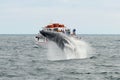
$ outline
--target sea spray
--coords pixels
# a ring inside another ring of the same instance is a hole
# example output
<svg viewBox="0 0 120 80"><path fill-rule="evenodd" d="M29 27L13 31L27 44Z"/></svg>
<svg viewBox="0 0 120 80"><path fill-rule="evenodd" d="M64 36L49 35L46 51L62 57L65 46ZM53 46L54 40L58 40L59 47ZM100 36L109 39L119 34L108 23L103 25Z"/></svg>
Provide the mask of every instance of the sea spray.
<svg viewBox="0 0 120 80"><path fill-rule="evenodd" d="M91 48L89 44L84 41L77 38L71 37L69 37L69 38L71 42L69 43L72 45L68 45L72 48L67 48L67 45L64 51L66 55L66 58L69 59L78 59L87 58L88 56L88 54L91 50Z"/></svg>
<svg viewBox="0 0 120 80"><path fill-rule="evenodd" d="M82 40L77 38L72 37L68 37L68 40L67 41L71 44L65 44L65 46L64 50L62 50L58 47L56 43L51 41L48 43L48 51L47 56L49 60L58 60L73 59L81 59L89 57L88 53L89 55L92 51L92 49L89 44Z"/></svg>
<svg viewBox="0 0 120 80"><path fill-rule="evenodd" d="M62 60L66 59L64 52L57 46L57 44L52 41L49 41L47 48L48 49L47 52L48 50L47 55L48 60Z"/></svg>

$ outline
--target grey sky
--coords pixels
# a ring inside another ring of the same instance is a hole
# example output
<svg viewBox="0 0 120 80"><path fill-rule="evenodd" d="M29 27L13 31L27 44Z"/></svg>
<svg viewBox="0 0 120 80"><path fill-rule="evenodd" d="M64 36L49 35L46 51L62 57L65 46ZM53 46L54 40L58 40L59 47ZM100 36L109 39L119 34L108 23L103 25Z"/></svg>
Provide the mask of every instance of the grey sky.
<svg viewBox="0 0 120 80"><path fill-rule="evenodd" d="M56 22L64 24L70 28L72 28L70 29L76 28L78 33L83 34L120 34L120 0L1 0L0 3L0 34L32 34L36 33L43 27L48 24Z"/></svg>

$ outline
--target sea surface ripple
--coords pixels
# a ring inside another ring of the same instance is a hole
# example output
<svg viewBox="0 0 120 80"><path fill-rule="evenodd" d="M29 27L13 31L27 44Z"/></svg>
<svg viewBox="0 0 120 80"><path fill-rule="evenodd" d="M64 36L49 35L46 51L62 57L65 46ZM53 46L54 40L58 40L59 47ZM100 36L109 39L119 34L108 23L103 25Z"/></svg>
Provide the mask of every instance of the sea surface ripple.
<svg viewBox="0 0 120 80"><path fill-rule="evenodd" d="M85 41L91 44L91 45L95 50L95 54L90 57L91 58L81 59L61 60L57 61L51 61L47 60L46 54L47 50L46 48L43 48L35 44L34 37L36 35L0 35L0 80L120 80L120 35L80 35Z"/></svg>

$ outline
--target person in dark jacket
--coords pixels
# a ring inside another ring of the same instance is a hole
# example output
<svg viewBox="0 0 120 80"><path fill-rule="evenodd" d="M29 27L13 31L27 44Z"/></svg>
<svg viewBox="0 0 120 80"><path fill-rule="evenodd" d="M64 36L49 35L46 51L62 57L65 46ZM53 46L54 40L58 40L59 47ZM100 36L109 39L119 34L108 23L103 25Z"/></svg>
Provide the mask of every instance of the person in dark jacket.
<svg viewBox="0 0 120 80"><path fill-rule="evenodd" d="M73 29L73 35L76 35L76 29Z"/></svg>

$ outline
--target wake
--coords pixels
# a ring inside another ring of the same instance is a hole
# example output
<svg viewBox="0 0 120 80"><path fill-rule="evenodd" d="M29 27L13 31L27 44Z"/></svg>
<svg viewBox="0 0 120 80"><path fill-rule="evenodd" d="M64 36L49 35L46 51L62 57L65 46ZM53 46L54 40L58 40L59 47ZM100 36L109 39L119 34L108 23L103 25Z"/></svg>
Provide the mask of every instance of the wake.
<svg viewBox="0 0 120 80"><path fill-rule="evenodd" d="M90 53L92 53L92 49L88 43L82 40L72 37L68 37L68 40L67 41L71 44L65 44L65 46L64 50L61 50L57 45L55 42L51 41L48 43L48 47L47 50L48 48L47 56L48 60L59 60L74 59L81 59L88 58Z"/></svg>

